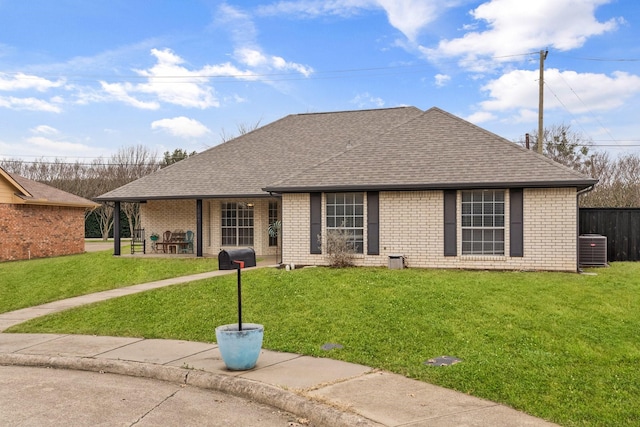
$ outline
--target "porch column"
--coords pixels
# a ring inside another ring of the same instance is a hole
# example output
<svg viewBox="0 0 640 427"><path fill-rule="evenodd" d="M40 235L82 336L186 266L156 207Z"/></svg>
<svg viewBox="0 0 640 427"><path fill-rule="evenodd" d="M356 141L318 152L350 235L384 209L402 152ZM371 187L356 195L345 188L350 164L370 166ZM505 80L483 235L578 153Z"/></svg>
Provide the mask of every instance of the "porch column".
<svg viewBox="0 0 640 427"><path fill-rule="evenodd" d="M196 214L196 253L197 257L203 257L203 243L202 241L203 235L202 207L203 207L202 199L197 199Z"/></svg>
<svg viewBox="0 0 640 427"><path fill-rule="evenodd" d="M114 256L121 256L120 237L120 201L116 201L114 204L114 210L113 214L114 224L113 228L114 240Z"/></svg>

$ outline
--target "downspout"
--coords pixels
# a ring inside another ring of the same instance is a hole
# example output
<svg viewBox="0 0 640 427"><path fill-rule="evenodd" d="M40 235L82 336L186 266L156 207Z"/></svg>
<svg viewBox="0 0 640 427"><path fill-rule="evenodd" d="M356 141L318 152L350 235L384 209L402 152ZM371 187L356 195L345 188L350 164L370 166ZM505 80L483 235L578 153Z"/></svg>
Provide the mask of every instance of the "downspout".
<svg viewBox="0 0 640 427"><path fill-rule="evenodd" d="M280 229L276 237L280 241L277 241L277 252L279 252L280 258L280 264L284 264L283 257L283 253L284 243L282 235L283 228L282 225L282 216L283 212L282 197L282 193L278 193L274 194L275 193L269 190L269 196L279 199L278 208L278 217L281 224ZM278 263L278 255L276 255L276 263Z"/></svg>
<svg viewBox="0 0 640 427"><path fill-rule="evenodd" d="M120 218L121 206L120 201L114 201L114 211L113 215L114 223L113 227L114 243L114 256L121 256L121 245L120 232L121 234Z"/></svg>
<svg viewBox="0 0 640 427"><path fill-rule="evenodd" d="M196 257L203 257L203 199L197 199L196 202Z"/></svg>
<svg viewBox="0 0 640 427"><path fill-rule="evenodd" d="M576 270L578 273L582 272L579 265L579 260L580 256L579 251L579 236L580 232L579 231L580 224L579 201L579 196L593 190L595 186L595 183L584 189L577 192L576 195L576 216L577 220L576 229L576 252L577 256L576 263Z"/></svg>

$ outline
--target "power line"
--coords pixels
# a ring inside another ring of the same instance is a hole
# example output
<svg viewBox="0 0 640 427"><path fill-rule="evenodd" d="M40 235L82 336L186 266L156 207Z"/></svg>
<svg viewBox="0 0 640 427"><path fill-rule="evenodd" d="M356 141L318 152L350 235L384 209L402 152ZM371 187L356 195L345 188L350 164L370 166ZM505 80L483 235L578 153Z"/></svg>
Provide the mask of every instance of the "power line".
<svg viewBox="0 0 640 427"><path fill-rule="evenodd" d="M111 82L145 81L154 79L154 83L194 83L194 80L203 79L213 79L219 82L242 82L251 81L270 82L300 80L320 80L344 78L351 78L364 73L373 73L371 77L419 72L431 66L430 64L419 64L415 65L397 65L381 67L364 67L328 70L313 70L309 76L302 75L300 71L292 72L256 73L218 74L161 75L146 75L134 74L117 76L98 74L41 74L37 76L30 76L23 72L16 72L0 71L0 74L10 75L22 80L45 78L54 79L63 79L67 81L86 81L103 80ZM640 59L632 58L601 58L575 57L559 54L561 56L568 59L603 62L640 62ZM491 56L487 59L497 60L501 59L532 56L539 52L526 52L513 54ZM447 61L439 61L439 63L458 63L460 58L453 58ZM174 81L183 79L186 81L180 82Z"/></svg>
<svg viewBox="0 0 640 427"><path fill-rule="evenodd" d="M414 65L397 65L381 67L367 67L326 70L314 70L311 76L300 76L301 72L265 73L213 74L165 75L158 76L154 75L144 75L136 74L115 76L111 75L91 74L40 74L36 76L27 75L23 72L6 72L0 71L0 74L10 75L23 80L34 80L42 78L55 79L64 79L68 81L85 81L104 80L112 82L117 82L156 80L155 83L193 83L193 80L204 79L214 79L220 82L245 82L250 80L265 82L277 81L334 79L345 77L354 77L348 75L375 72L372 76L391 75L419 72L432 66L429 64L418 64ZM488 59L500 59L529 56L538 53L532 52L493 56ZM452 59L448 61L440 61L440 63L457 63L460 59ZM177 82L173 80L185 79L185 82Z"/></svg>
<svg viewBox="0 0 640 427"><path fill-rule="evenodd" d="M593 118L597 121L601 128L608 134L611 139L611 140L616 141L615 139L608 130L602 123L597 116L595 116L591 110L572 87L564 78L560 72L559 75L562 80L569 88L574 95L582 104Z"/></svg>
<svg viewBox="0 0 640 427"><path fill-rule="evenodd" d="M601 62L640 62L640 58L606 58L584 57L576 57L565 55L560 54L557 56L561 56L570 59L586 61Z"/></svg>

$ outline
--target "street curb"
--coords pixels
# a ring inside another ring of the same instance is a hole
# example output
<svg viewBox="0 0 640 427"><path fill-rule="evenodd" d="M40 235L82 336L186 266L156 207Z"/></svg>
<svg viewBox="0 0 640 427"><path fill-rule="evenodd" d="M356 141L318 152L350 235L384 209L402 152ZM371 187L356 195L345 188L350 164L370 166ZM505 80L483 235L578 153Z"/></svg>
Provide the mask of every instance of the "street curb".
<svg viewBox="0 0 640 427"><path fill-rule="evenodd" d="M91 358L13 354L0 353L0 365L9 366L42 367L58 369L65 369L106 373L153 379L188 385L203 389L215 390L271 406L307 419L315 426L340 427L379 427L383 425L351 412L344 412L327 404L310 399L290 391L271 385L247 379L197 370L129 361Z"/></svg>

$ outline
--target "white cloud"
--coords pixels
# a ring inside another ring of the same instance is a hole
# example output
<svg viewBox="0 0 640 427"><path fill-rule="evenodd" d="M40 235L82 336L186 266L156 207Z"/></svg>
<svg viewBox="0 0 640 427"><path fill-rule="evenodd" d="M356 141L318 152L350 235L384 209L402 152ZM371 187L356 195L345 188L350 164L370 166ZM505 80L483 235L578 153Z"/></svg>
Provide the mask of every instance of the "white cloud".
<svg viewBox="0 0 640 427"><path fill-rule="evenodd" d="M0 91L8 91L27 90L31 89L43 92L49 89L63 86L65 82L63 79L52 81L38 76L21 73L12 74L0 73Z"/></svg>
<svg viewBox="0 0 640 427"><path fill-rule="evenodd" d="M58 130L50 126L46 125L40 125L36 127L29 130L34 134L53 135L59 134Z"/></svg>
<svg viewBox="0 0 640 427"><path fill-rule="evenodd" d="M207 85L208 79L202 75L201 70L190 70L180 65L185 61L169 49L160 50L152 49L151 54L156 57L157 63L151 68L147 70L135 70L138 74L148 78L147 82L133 86L126 87L127 91L133 91L157 96L161 101L185 107L205 109L211 107L216 107L220 104L213 94L213 88Z"/></svg>
<svg viewBox="0 0 640 427"><path fill-rule="evenodd" d="M309 66L290 61L280 56L268 54L260 47L257 41L257 32L250 16L236 8L223 3L219 9L217 19L218 23L227 27L231 31L233 40L236 46L234 50L234 58L239 63L251 69L243 71L238 70L230 64L222 64L222 66L209 66L205 69L210 72L218 72L225 75L247 80L257 80L256 74L263 74L275 71L292 71L303 75L307 77L313 73L313 69ZM286 7L282 4L274 6L276 11L279 7ZM297 6L304 6L302 3Z"/></svg>
<svg viewBox="0 0 640 427"><path fill-rule="evenodd" d="M251 67L257 67L266 65L268 61L266 57L262 53L255 49L245 48L241 48L235 50L235 57L242 63L247 65Z"/></svg>
<svg viewBox="0 0 640 427"><path fill-rule="evenodd" d="M47 101L31 97L27 98L5 97L0 97L0 107L2 107L14 110L20 110L37 111L59 113L62 111L60 106Z"/></svg>
<svg viewBox="0 0 640 427"><path fill-rule="evenodd" d="M265 6L259 6L257 9L257 14L270 16L277 15L294 15L304 18L315 18L321 16L329 15L345 17L349 17L358 14L361 10L376 7L377 2L374 0L304 0L300 1L281 1Z"/></svg>
<svg viewBox="0 0 640 427"><path fill-rule="evenodd" d="M107 96L106 97L100 96L97 97L89 96L82 97L81 103L87 100L113 100L120 101L140 109L158 110L160 107L159 103L155 101L142 101L129 94L129 92L138 92L139 90L133 85L129 83L109 83L102 81L100 83L104 92Z"/></svg>
<svg viewBox="0 0 640 427"><path fill-rule="evenodd" d="M390 24L404 34L410 41L414 41L421 30L434 20L450 2L433 0L378 0L378 2L386 11Z"/></svg>
<svg viewBox="0 0 640 427"><path fill-rule="evenodd" d="M267 56L257 49L245 48L240 48L235 51L235 56L239 62L253 68L265 70L294 71L302 74L306 77L313 73L313 68L292 62L287 62L284 58L277 56Z"/></svg>
<svg viewBox="0 0 640 427"><path fill-rule="evenodd" d="M182 116L169 119L163 119L152 122L151 128L165 131L174 136L185 138L191 138L200 137L211 132L209 129L197 120Z"/></svg>
<svg viewBox="0 0 640 427"><path fill-rule="evenodd" d="M55 81L49 80L38 76L21 73L10 74L0 73L0 91L10 92L21 91L31 91L44 92L50 89L63 87L66 82L62 79ZM64 102L62 97L56 96L46 100L33 97L19 97L10 96L6 97L0 97L0 107L16 110L38 111L59 113L63 110L60 105Z"/></svg>
<svg viewBox="0 0 640 427"><path fill-rule="evenodd" d="M445 86L451 79L451 76L443 74L436 74L434 77L436 86L441 87Z"/></svg>
<svg viewBox="0 0 640 427"><path fill-rule="evenodd" d="M466 116L466 120L472 123L477 124L490 121L495 119L496 117L495 115L489 112L484 111L480 111L475 113L474 113L467 117Z"/></svg>
<svg viewBox="0 0 640 427"><path fill-rule="evenodd" d="M42 156L46 156L50 153L67 153L71 155L76 155L84 153L90 153L96 149L83 144L76 143L65 141L58 141L48 138L40 136L35 136L26 139L27 146L23 148L30 152L35 152Z"/></svg>
<svg viewBox="0 0 640 427"><path fill-rule="evenodd" d="M591 73L578 73L574 71L561 71L557 69L547 69L545 73L545 98L544 102L545 110L565 109L572 114L582 114L597 111L608 111L619 107L631 97L640 93L640 76L622 72L615 72L610 75ZM525 122L530 121L537 116L539 88L538 80L539 76L538 71L520 70L513 70L490 82L483 86L482 90L487 92L490 99L480 103L481 110L489 112L515 112L515 120Z"/></svg>
<svg viewBox="0 0 640 427"><path fill-rule="evenodd" d="M77 104L86 104L93 102L119 101L140 109L158 110L163 102L189 108L198 108L202 109L219 106L219 103L213 94L213 88L208 85L208 77L204 75L202 70L189 70L181 65L186 61L169 49L152 49L151 53L156 59L156 64L147 70L134 70L138 75L146 78L146 82L135 84L129 82L121 83L109 83L105 81L100 82L102 91L97 91L86 88L76 88Z"/></svg>
<svg viewBox="0 0 640 427"><path fill-rule="evenodd" d="M277 70L289 70L297 72L305 76L305 77L309 77L314 71L311 67L296 63L292 62L287 62L281 57L275 56L271 56L271 63L273 67Z"/></svg>
<svg viewBox="0 0 640 427"><path fill-rule="evenodd" d="M304 0L300 1L282 1L266 6L257 7L257 13L261 15L293 15L300 18L315 18L323 16L336 16L348 18L368 10L384 10L391 25L402 33L411 41L415 41L421 30L436 19L443 11L458 4L461 0Z"/></svg>
<svg viewBox="0 0 640 427"><path fill-rule="evenodd" d="M564 51L581 47L589 37L599 35L617 29L618 20L612 19L600 23L595 16L595 9L600 5L610 3L612 0L541 0L525 2L521 0L491 0L482 4L470 12L479 30L466 33L463 37L441 41L436 49L422 48L423 52L432 58L462 56L461 64L467 68L486 68L483 63L478 67L478 57L509 55L539 50L549 46ZM503 60L511 60L514 58L503 58Z"/></svg>
<svg viewBox="0 0 640 427"><path fill-rule="evenodd" d="M216 16L216 24L227 28L230 30L235 43L242 45L255 43L257 31L253 22L250 16L239 9L224 3L218 8Z"/></svg>
<svg viewBox="0 0 640 427"><path fill-rule="evenodd" d="M365 93L358 94L349 102L356 105L359 108L363 109L364 108L381 108L385 106L385 101L381 98L373 96L367 92L363 92Z"/></svg>
<svg viewBox="0 0 640 427"><path fill-rule="evenodd" d="M205 66L202 70L203 74L212 77L230 77L235 78L241 80L256 80L260 77L255 73L248 70L242 70L227 61L226 63L215 65L209 65Z"/></svg>
<svg viewBox="0 0 640 427"><path fill-rule="evenodd" d="M213 65L206 65L199 69L189 69L184 65L186 61L169 49L152 49L151 53L156 59L156 64L149 69L133 70L140 76L146 78L145 82L136 84L130 83L115 83L101 82L102 92L87 90L78 91L77 102L82 104L112 100L123 102L137 108L155 110L160 108L161 103L167 103L183 107L204 109L221 106L214 92L214 88L209 84L211 79L217 77L228 77L240 80L259 80L261 75L274 71L293 71L308 77L313 71L311 68L294 62L289 62L278 56L267 55L256 48L243 47L236 49L234 55L238 62L249 68L241 69L229 62Z"/></svg>

